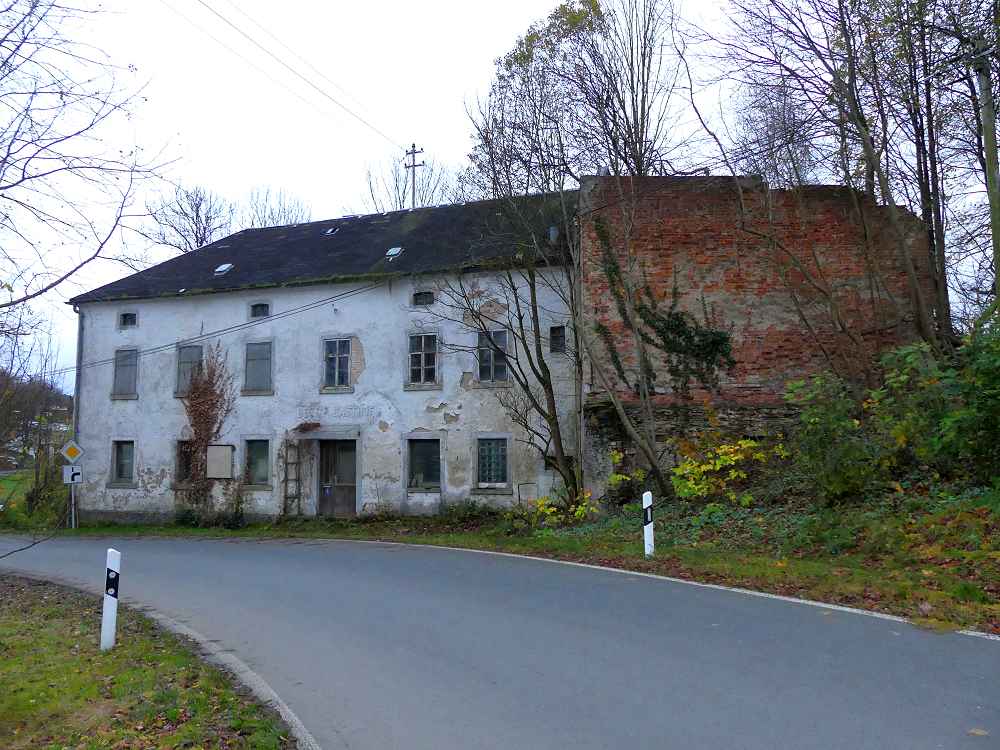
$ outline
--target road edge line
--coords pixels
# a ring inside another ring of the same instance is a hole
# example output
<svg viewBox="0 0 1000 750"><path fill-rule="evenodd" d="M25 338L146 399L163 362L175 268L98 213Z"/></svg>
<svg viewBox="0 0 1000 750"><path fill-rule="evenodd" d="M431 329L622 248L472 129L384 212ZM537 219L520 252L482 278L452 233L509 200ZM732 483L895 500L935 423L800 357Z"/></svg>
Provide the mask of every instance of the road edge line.
<svg viewBox="0 0 1000 750"><path fill-rule="evenodd" d="M859 615L919 627L911 620L902 616L820 601L725 585L691 580L658 574L581 562L492 550L429 544L388 541L336 538L327 538L323 541L389 545L414 548L430 548L443 550L474 553L560 564L659 580L702 588L737 593L755 597L781 601ZM948 631L956 634L1000 642L1000 635L973 630L963 629ZM285 541L275 537L272 541Z"/></svg>
<svg viewBox="0 0 1000 750"><path fill-rule="evenodd" d="M259 700L276 710L287 725L301 750L324 750L294 711L280 697L267 681L236 655L209 639L198 631L148 605L139 603L131 604L126 600L125 605L134 609L174 634L193 641L201 651L201 655L207 662L221 668L239 684L248 690ZM91 588L77 581L60 576L44 575L15 568L5 569L13 575L44 582L51 582L90 594L94 593Z"/></svg>

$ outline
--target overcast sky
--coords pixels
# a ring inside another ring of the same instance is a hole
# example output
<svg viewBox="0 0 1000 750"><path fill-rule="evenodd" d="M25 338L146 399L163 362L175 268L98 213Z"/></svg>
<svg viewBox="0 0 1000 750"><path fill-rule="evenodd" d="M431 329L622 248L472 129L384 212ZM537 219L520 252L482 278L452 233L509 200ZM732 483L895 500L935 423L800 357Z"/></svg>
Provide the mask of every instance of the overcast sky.
<svg viewBox="0 0 1000 750"><path fill-rule="evenodd" d="M202 185L237 200L255 187L268 186L291 192L309 205L316 220L361 210L367 167L402 157L402 148L416 141L426 157L449 166L460 166L471 146L467 107L489 89L495 59L508 50L531 23L544 18L557 3L544 0L506 0L500 3L471 0L332 2L231 0L109 0L88 34L119 65L136 68L132 83L145 86L129 127L107 135L173 161L166 176L190 185ZM49 299L62 367L74 364L76 317L64 299L129 273L121 265L105 262L88 268ZM251 43L210 9L230 20L384 134L363 125Z"/></svg>

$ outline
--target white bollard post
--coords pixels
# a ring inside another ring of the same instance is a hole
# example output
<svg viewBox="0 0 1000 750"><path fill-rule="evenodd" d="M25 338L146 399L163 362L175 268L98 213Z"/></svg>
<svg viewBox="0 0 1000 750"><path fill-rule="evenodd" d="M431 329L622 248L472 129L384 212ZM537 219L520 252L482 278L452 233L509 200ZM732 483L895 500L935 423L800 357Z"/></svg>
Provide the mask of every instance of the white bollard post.
<svg viewBox="0 0 1000 750"><path fill-rule="evenodd" d="M107 551L106 579L104 595L100 644L100 651L110 650L115 644L119 585L120 581L121 553L110 547Z"/></svg>
<svg viewBox="0 0 1000 750"><path fill-rule="evenodd" d="M654 535L652 511L652 493L648 491L643 494L642 502L643 510L643 529L645 557L652 557L654 553Z"/></svg>

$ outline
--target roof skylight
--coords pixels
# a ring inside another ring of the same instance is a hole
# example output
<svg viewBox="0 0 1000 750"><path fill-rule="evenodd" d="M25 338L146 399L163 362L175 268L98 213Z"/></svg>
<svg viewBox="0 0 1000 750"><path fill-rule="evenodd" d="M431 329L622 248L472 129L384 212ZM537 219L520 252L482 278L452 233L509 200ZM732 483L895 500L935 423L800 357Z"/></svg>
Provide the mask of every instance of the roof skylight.
<svg viewBox="0 0 1000 750"><path fill-rule="evenodd" d="M216 277L222 276L232 270L235 264L228 262L222 264L215 268L214 273Z"/></svg>
<svg viewBox="0 0 1000 750"><path fill-rule="evenodd" d="M390 262L401 255L404 251L404 247L391 247L386 251L385 255L386 259Z"/></svg>

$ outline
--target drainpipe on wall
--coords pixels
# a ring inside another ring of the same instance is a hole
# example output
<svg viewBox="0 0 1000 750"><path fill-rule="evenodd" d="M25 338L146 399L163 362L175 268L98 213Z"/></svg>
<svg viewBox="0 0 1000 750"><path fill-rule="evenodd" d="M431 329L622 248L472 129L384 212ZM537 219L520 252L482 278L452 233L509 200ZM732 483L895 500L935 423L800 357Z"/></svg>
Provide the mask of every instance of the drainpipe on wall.
<svg viewBox="0 0 1000 750"><path fill-rule="evenodd" d="M73 309L78 316L78 327L76 361L74 392L73 425L73 440L77 439L79 426L80 412L80 399L82 372L82 365L84 318L84 314L82 309L74 304Z"/></svg>

